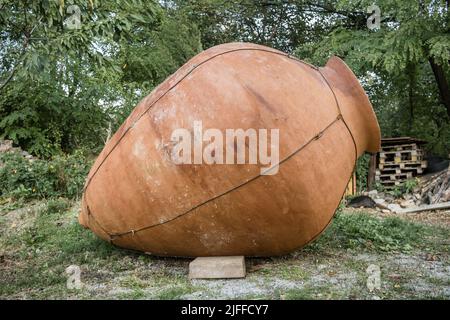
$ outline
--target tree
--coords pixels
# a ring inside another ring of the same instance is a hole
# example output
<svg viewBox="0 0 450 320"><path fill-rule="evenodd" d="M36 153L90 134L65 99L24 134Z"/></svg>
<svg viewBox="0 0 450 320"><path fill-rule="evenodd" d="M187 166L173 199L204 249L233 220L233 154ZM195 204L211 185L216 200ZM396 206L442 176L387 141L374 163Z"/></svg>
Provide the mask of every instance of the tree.
<svg viewBox="0 0 450 320"><path fill-rule="evenodd" d="M335 23L331 31L320 40L298 48L295 54L309 58L313 63L323 64L333 54L343 57L360 78L369 94L377 112L384 135L415 135L426 139L431 142L430 149L445 156L450 148L450 111L448 82L450 78L450 48L449 1L389 1L377 1L381 11L381 29L372 31L363 23L356 23L349 17L341 20L334 16ZM359 11L363 14L373 1L360 1L344 0L337 3L329 12L352 12Z"/></svg>
<svg viewBox="0 0 450 320"><path fill-rule="evenodd" d="M448 101L449 62L450 58L449 1L429 0L414 1L404 0L392 1L384 0L376 1L381 10L381 30L371 30L367 27L368 7L373 4L372 0L309 1L305 0L265 0L261 1L235 0L228 1L216 0L182 1L170 1L170 7L176 7L198 24L204 48L225 42L248 41L270 46L296 55L300 58L318 65L324 65L330 56L337 55L343 58L361 80L375 107L384 135L415 135L429 140L432 151L445 155L450 147L450 111Z"/></svg>
<svg viewBox="0 0 450 320"><path fill-rule="evenodd" d="M367 27L368 7L373 0L261 0L166 0L154 1L132 0L104 1L93 0L65 1L60 0L22 1L4 0L0 3L0 59L0 137L8 137L37 154L50 155L58 150L69 151L84 145L91 150L99 150L110 132L115 130L140 99L201 49L232 41L248 41L280 49L317 65L323 65L331 55L341 56L357 75L368 93L377 113L384 135L413 135L430 140L430 150L445 155L450 148L449 67L450 54L449 1L431 0L412 1L406 0L376 1L381 10L381 29L371 30ZM68 8L75 4L80 10L80 28L70 28L76 11Z"/></svg>
<svg viewBox="0 0 450 320"><path fill-rule="evenodd" d="M257 43L279 49L286 52L293 52L296 48L304 43L311 41L319 35L325 33L329 26L328 22L324 19L321 24L312 22L323 10L318 4L310 4L304 1L286 1L282 0L262 1L240 0L176 0L172 3L192 21L196 22L201 33L203 47L206 48L223 43L236 41Z"/></svg>
<svg viewBox="0 0 450 320"><path fill-rule="evenodd" d="M60 151L68 152L81 147L94 151L99 150L110 132L114 130L128 114L138 100L200 49L199 35L189 27L175 28L174 21L180 17L172 17L155 1L126 0L110 1L83 0L77 1L25 1L6 0L0 3L0 36L2 43L0 53L0 138L9 138L34 154L47 157Z"/></svg>

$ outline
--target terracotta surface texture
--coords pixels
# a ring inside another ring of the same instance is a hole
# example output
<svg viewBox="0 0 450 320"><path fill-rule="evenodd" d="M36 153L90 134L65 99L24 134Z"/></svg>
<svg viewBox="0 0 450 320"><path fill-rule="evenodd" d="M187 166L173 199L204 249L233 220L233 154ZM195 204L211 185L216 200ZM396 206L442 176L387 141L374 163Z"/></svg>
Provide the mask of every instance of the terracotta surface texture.
<svg viewBox="0 0 450 320"><path fill-rule="evenodd" d="M332 57L324 67L318 68L279 51L263 46L245 43L231 43L214 47L195 56L139 103L125 122L107 143L91 169L86 182L79 221L100 237L118 246L164 256L268 256L285 254L303 246L317 237L330 222L339 204L355 166L356 159L365 152L377 152L380 147L380 131L377 120L367 96L353 73L340 58ZM171 133L178 128L192 128L194 121L202 121L203 130L213 127L222 131L229 129L279 129L279 172L272 175L261 175L262 164L175 164L170 156L172 151Z"/></svg>

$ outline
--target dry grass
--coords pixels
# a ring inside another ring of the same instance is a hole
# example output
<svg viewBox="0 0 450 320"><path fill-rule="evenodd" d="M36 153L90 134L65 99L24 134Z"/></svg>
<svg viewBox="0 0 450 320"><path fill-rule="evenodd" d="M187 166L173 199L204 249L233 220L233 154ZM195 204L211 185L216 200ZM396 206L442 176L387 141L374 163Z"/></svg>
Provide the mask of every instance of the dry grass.
<svg viewBox="0 0 450 320"><path fill-rule="evenodd" d="M240 280L191 281L187 279L188 259L163 258L153 257L116 248L96 238L93 234L79 226L76 219L80 204L61 199L25 204L24 208L10 210L3 208L4 215L0 216L0 299L18 298L23 299L198 299L221 298L270 299L450 299L449 235L448 214L431 214L430 218L423 215L378 218L375 212L364 212L351 210L338 214L330 228L317 241L303 249L283 257L256 259L247 259L248 276ZM67 276L65 269L71 264L81 267L82 290L68 290L66 286ZM381 268L381 289L370 292L367 287L367 267L373 263Z"/></svg>

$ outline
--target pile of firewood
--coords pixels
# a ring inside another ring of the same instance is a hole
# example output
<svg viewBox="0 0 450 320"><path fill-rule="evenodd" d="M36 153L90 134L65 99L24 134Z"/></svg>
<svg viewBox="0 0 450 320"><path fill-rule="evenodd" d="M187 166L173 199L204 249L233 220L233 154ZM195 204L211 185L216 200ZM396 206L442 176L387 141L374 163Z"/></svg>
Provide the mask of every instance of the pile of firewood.
<svg viewBox="0 0 450 320"><path fill-rule="evenodd" d="M422 203L429 204L435 204L450 201L450 166L449 169L442 171L427 178L423 177L423 181L420 185L420 189L419 191Z"/></svg>

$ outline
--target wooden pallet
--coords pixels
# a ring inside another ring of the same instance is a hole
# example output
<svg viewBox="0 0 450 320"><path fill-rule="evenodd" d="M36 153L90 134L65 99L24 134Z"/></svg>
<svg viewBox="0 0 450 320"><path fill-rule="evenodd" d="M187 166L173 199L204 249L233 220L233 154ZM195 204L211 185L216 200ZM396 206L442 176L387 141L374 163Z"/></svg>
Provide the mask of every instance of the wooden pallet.
<svg viewBox="0 0 450 320"><path fill-rule="evenodd" d="M427 166L427 161L423 160L424 153L419 144L418 144L408 140L398 144L389 143L388 145L383 145L381 151L378 155L378 162L377 167L375 170L375 180L386 188L392 188L399 185L412 178L423 173L423 171Z"/></svg>
<svg viewBox="0 0 450 320"><path fill-rule="evenodd" d="M407 173L402 173L384 174L376 175L376 180L381 181L389 181L387 180L394 181L404 181L413 178L413 173L411 172L405 172Z"/></svg>
<svg viewBox="0 0 450 320"><path fill-rule="evenodd" d="M386 152L382 151L380 152L379 157L384 159L389 158L400 157L405 158L409 155L413 155L416 156L421 155L421 152L419 152L416 150L408 150L404 151Z"/></svg>
<svg viewBox="0 0 450 320"><path fill-rule="evenodd" d="M379 163L378 165L378 169L382 170L384 169L388 170L390 168L411 169L415 168L419 168L423 169L427 168L427 162L426 160L423 160L419 161L414 161L416 162L410 161L405 161L398 163L393 162L389 162Z"/></svg>
<svg viewBox="0 0 450 320"><path fill-rule="evenodd" d="M417 174L421 174L423 173L423 169L419 166L420 167L406 168L396 168L394 167L386 168L383 170L376 169L376 176L378 176L384 174L398 174L411 172Z"/></svg>
<svg viewBox="0 0 450 320"><path fill-rule="evenodd" d="M411 150L417 150L418 148L417 144L402 144L400 145L393 145L383 146L382 149L384 152L388 152L392 151L394 152L398 151Z"/></svg>
<svg viewBox="0 0 450 320"><path fill-rule="evenodd" d="M378 182L386 189L391 189L395 187L396 186L400 186L402 183L402 181L381 181L383 182Z"/></svg>
<svg viewBox="0 0 450 320"><path fill-rule="evenodd" d="M402 151L392 151L384 152L386 151L381 151L379 155L379 161L381 164L394 162L392 163L399 163L407 161L412 162L422 161L422 159L423 155L421 150L404 150Z"/></svg>
<svg viewBox="0 0 450 320"><path fill-rule="evenodd" d="M422 154L422 150L418 149L405 150L391 151L384 151L384 148L380 153L380 157L384 157L387 155L393 154L397 155L404 154L410 154L417 155Z"/></svg>

